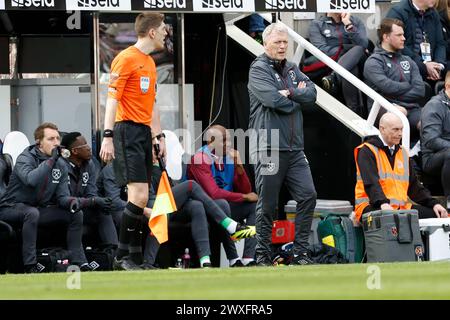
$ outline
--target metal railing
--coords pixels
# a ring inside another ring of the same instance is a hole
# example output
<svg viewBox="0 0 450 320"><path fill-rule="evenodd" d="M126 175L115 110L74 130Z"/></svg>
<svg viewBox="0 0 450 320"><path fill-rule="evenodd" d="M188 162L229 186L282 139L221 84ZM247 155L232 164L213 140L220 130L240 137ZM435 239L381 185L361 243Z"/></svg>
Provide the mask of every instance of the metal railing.
<svg viewBox="0 0 450 320"><path fill-rule="evenodd" d="M279 22L284 24L288 31L290 37L296 42L298 46L294 54L294 60L300 61L305 49L329 67L356 87L363 93L369 97L374 101L373 105L367 119L360 118L360 121L365 123L366 132L374 132L374 124L381 106L387 110L395 114L401 119L403 126L403 134L402 145L409 153L410 147L410 129L408 121L405 115L401 112L387 100L351 73L329 57L313 45L284 23L280 21ZM242 15L242 16L227 20L226 18L227 34L229 30L236 35L239 31L236 30L234 23L248 15ZM262 52L262 46L258 44L251 37L247 37L253 41L249 45L249 51L255 54ZM356 130L346 122L346 115L339 116L329 113L334 117L361 136L362 132ZM270 14L260 14L268 22L272 22ZM327 92L321 95L327 95L332 98ZM260 48L254 49L257 44ZM244 46L244 42L239 44ZM353 118L357 117L355 113Z"/></svg>

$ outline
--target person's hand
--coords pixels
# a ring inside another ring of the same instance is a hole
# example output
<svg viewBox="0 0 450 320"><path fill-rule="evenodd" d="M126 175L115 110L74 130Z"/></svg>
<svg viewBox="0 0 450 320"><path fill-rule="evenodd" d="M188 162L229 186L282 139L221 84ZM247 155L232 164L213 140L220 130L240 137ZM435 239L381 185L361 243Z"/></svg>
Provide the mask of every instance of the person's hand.
<svg viewBox="0 0 450 320"><path fill-rule="evenodd" d="M384 203L380 206L381 210L394 210L392 206L391 205L387 203Z"/></svg>
<svg viewBox="0 0 450 320"><path fill-rule="evenodd" d="M111 210L112 206L112 199L108 197L93 197L92 199L94 208L95 207L97 207L105 211L105 212L109 212Z"/></svg>
<svg viewBox="0 0 450 320"><path fill-rule="evenodd" d="M69 209L71 213L75 213L79 211L80 211L81 207L80 209L80 202L78 198L74 198L70 203Z"/></svg>
<svg viewBox="0 0 450 320"><path fill-rule="evenodd" d="M51 154L51 158L56 162L61 155L61 150L60 146L55 146L52 150Z"/></svg>
<svg viewBox="0 0 450 320"><path fill-rule="evenodd" d="M147 207L145 207L143 212L144 216L148 218L149 220L150 218L152 213L152 209Z"/></svg>
<svg viewBox="0 0 450 320"><path fill-rule="evenodd" d="M437 218L448 218L448 213L446 209L441 205L440 204L436 204L433 208L434 213L436 214Z"/></svg>
<svg viewBox="0 0 450 320"><path fill-rule="evenodd" d="M243 197L245 201L250 202L256 202L258 199L258 195L256 193L252 192L251 193L245 194L243 194Z"/></svg>
<svg viewBox="0 0 450 320"><path fill-rule="evenodd" d="M166 149L165 138L163 137L160 139L153 138L153 148L154 154L153 152L154 158L165 158L167 154ZM154 148L155 150L155 145L158 145L159 152L156 155Z"/></svg>
<svg viewBox="0 0 450 320"><path fill-rule="evenodd" d="M404 108L404 107L397 104L393 103L393 107L394 106L401 112L406 116L407 116L407 112L408 113L406 108Z"/></svg>
<svg viewBox="0 0 450 320"><path fill-rule="evenodd" d="M349 13L341 13L341 19L342 23L346 26L349 24L351 24L351 19L350 21L351 14Z"/></svg>
<svg viewBox="0 0 450 320"><path fill-rule="evenodd" d="M301 89L306 88L306 82L304 81L300 81L298 84L297 88Z"/></svg>
<svg viewBox="0 0 450 320"><path fill-rule="evenodd" d="M114 151L113 138L108 137L104 137L102 143L100 153L100 157L103 161L107 163L111 161L115 158L114 153Z"/></svg>
<svg viewBox="0 0 450 320"><path fill-rule="evenodd" d="M166 158L167 154L166 148L165 139L163 136L159 141L160 153L159 151L158 157Z"/></svg>
<svg viewBox="0 0 450 320"><path fill-rule="evenodd" d="M288 97L290 93L288 89L287 91L286 89L284 90L280 90L278 91L282 96L287 97Z"/></svg>
<svg viewBox="0 0 450 320"><path fill-rule="evenodd" d="M427 78L431 80L436 81L440 79L440 71L441 69L440 64L430 61L432 62L430 62L425 63L427 70L428 77Z"/></svg>

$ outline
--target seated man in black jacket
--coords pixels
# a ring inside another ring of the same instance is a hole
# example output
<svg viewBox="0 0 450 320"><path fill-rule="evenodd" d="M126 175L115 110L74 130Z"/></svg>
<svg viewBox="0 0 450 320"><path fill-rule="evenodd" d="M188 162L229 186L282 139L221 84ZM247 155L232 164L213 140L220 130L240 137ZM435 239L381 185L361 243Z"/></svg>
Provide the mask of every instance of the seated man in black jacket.
<svg viewBox="0 0 450 320"><path fill-rule="evenodd" d="M450 72L448 72L445 79L445 88L439 94L434 97L424 106L421 117L421 141L423 168L426 173L440 177L445 196L447 197L447 208L450 208L450 119L449 115L450 99Z"/></svg>
<svg viewBox="0 0 450 320"><path fill-rule="evenodd" d="M98 196L98 192L96 182L99 170L93 161L91 149L86 140L79 132L70 132L64 136L61 143L63 147L70 151L70 155L66 160L69 176L69 186L70 194L75 197L91 199L84 211L84 224L88 225L97 226L100 240L104 246L105 245L117 247L118 241L117 231L114 225L113 219L110 213L112 201L111 198Z"/></svg>
<svg viewBox="0 0 450 320"><path fill-rule="evenodd" d="M36 273L42 271L37 267L36 250L37 228L41 226L57 225L61 224L67 226L67 246L70 253L70 262L80 266L81 271L90 271L82 246L82 237L83 215L80 210L82 202L88 202L88 200L71 197L68 188L68 172L64 161L60 156L60 138L57 126L51 123L43 123L34 131L35 144L25 149L18 157L5 194L0 200L0 219L14 225L22 226L22 239L23 243L22 250L25 272Z"/></svg>

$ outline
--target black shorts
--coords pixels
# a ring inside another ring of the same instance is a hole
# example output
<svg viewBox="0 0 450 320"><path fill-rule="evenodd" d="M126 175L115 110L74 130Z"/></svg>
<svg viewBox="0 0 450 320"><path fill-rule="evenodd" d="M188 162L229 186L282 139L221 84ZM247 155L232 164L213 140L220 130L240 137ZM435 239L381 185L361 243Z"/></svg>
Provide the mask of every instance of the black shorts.
<svg viewBox="0 0 450 320"><path fill-rule="evenodd" d="M113 165L116 181L119 186L123 186L129 183L146 183L151 184L152 160L152 143L151 130L149 126L142 124L135 123L131 121L124 121L115 123L114 130L114 138L113 138L115 153L115 157Z"/></svg>

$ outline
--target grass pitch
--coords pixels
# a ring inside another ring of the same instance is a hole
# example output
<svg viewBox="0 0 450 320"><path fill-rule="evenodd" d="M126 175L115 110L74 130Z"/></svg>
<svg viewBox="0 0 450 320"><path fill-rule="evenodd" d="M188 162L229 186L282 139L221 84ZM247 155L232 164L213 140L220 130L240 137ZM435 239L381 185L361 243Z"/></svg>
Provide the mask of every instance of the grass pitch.
<svg viewBox="0 0 450 320"><path fill-rule="evenodd" d="M79 274L81 289L68 289L66 283L71 281L71 274L61 273L22 275L0 275L0 299L154 299L173 300L198 299L202 300L287 299L434 299L450 299L450 262L423 262L419 263L362 264L340 265L326 265L289 267L289 266L271 268L267 267L225 269L214 268L210 269L168 270L125 272L92 272Z"/></svg>

